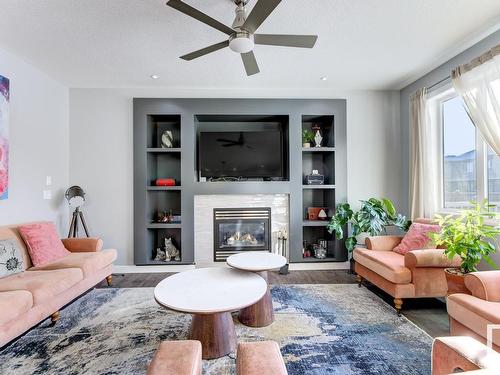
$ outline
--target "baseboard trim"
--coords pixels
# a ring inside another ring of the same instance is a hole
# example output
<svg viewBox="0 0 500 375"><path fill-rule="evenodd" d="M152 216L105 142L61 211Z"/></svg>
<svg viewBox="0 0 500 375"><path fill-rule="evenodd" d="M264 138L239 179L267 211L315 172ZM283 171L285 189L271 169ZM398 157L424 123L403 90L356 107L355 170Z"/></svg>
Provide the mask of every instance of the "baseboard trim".
<svg viewBox="0 0 500 375"><path fill-rule="evenodd" d="M113 265L113 273L157 273L180 272L195 269L195 265L170 265L146 266L124 265Z"/></svg>
<svg viewBox="0 0 500 375"><path fill-rule="evenodd" d="M212 265L204 265L200 267L196 267L196 265L170 265L146 266L124 265L113 265L113 273L158 273L181 272L197 268L214 267L228 267L224 262L220 264ZM350 262L333 262L329 263L323 262L321 263L290 263L289 268L290 271L317 270L350 270Z"/></svg>
<svg viewBox="0 0 500 375"><path fill-rule="evenodd" d="M326 263L328 262L314 263L290 263L289 268L290 271L314 270L350 270L350 262L348 261L346 262L334 262Z"/></svg>

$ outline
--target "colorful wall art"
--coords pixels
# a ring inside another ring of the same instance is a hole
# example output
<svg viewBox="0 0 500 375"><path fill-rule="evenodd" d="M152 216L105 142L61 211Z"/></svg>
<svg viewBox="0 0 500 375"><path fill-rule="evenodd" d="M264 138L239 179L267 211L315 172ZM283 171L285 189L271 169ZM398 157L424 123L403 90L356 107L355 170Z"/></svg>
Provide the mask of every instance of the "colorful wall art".
<svg viewBox="0 0 500 375"><path fill-rule="evenodd" d="M9 86L9 79L0 75L0 200L7 199L8 197L9 175L8 176L9 158L9 95L10 91Z"/></svg>

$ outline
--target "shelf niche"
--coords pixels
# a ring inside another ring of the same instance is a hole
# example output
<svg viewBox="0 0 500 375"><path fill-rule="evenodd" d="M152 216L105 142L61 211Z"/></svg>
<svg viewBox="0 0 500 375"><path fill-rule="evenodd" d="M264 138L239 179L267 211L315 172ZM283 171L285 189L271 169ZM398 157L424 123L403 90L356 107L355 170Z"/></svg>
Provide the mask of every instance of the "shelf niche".
<svg viewBox="0 0 500 375"><path fill-rule="evenodd" d="M326 212L329 219L334 215L335 207L335 189L303 189L303 219L309 222L308 213L308 207L323 207L327 208Z"/></svg>
<svg viewBox="0 0 500 375"><path fill-rule="evenodd" d="M175 228L157 228L153 229L149 228L151 229L147 229L148 239L147 237L149 253L148 264L162 264L181 263L182 261L181 229ZM176 262L176 261L165 262L161 261L155 261L156 253L158 248L164 249L164 242L165 238L171 238L174 245L180 252L181 256L181 261Z"/></svg>
<svg viewBox="0 0 500 375"><path fill-rule="evenodd" d="M172 215L181 216L181 191L175 190L171 191L152 191L148 192L147 205L147 210L148 220L150 224L164 224L156 222L159 213L172 211ZM178 223L171 223L174 224L180 224Z"/></svg>
<svg viewBox="0 0 500 375"><path fill-rule="evenodd" d="M322 116L314 115L302 115L302 130L312 130L312 127L316 125L320 127L320 131L323 138L321 146L324 147L335 147L334 121L334 115L320 115ZM314 145L310 145L313 147Z"/></svg>
<svg viewBox="0 0 500 375"><path fill-rule="evenodd" d="M181 115L149 115L147 123L148 124L147 135L147 148L152 149L161 149L162 147L161 140L162 136L165 131L171 131L173 139L172 143L174 148L181 148Z"/></svg>

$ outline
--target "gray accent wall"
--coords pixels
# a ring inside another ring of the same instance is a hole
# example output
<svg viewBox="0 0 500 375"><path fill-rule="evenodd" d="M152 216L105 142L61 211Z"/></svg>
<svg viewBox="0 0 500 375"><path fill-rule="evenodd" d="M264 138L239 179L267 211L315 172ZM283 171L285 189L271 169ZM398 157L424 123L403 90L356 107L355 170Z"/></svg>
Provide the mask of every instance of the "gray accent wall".
<svg viewBox="0 0 500 375"><path fill-rule="evenodd" d="M335 202L343 202L347 200L347 166L346 99L313 99L309 100L293 99L163 99L135 98L134 103L134 152L142 154L144 150L148 115L179 114L181 118L181 133L182 229L182 237L183 263L192 263L194 259L194 196L205 194L268 194L283 193L290 194L290 228L289 241L291 262L302 261L302 222L304 214L302 204L302 142L301 135L303 115L333 115L335 119ZM286 115L289 120L289 181L269 182L260 182L256 181L225 183L196 181L196 115ZM135 157L134 165L134 218L138 215L146 220L143 210L145 189L139 188L146 180L146 157ZM138 220L134 226L135 243L144 241L145 222Z"/></svg>

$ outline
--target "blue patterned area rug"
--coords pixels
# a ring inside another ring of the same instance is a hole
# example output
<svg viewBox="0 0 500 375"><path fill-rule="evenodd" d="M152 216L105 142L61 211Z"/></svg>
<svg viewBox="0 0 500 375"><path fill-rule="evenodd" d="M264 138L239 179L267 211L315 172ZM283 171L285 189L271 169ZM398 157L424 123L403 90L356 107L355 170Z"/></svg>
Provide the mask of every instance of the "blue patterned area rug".
<svg viewBox="0 0 500 375"><path fill-rule="evenodd" d="M413 374L417 375L430 374L431 337L403 317L398 317L392 308L368 290L354 285L275 285L272 289L277 321L265 328L248 328L235 321L238 341L274 340L279 343L289 374L368 374ZM58 325L49 328L47 321L0 351L0 374L145 374L147 366L161 340L187 339L191 316L163 309L154 302L152 288L117 289L94 289L63 310ZM204 374L234 374L234 353L222 358L204 362Z"/></svg>

